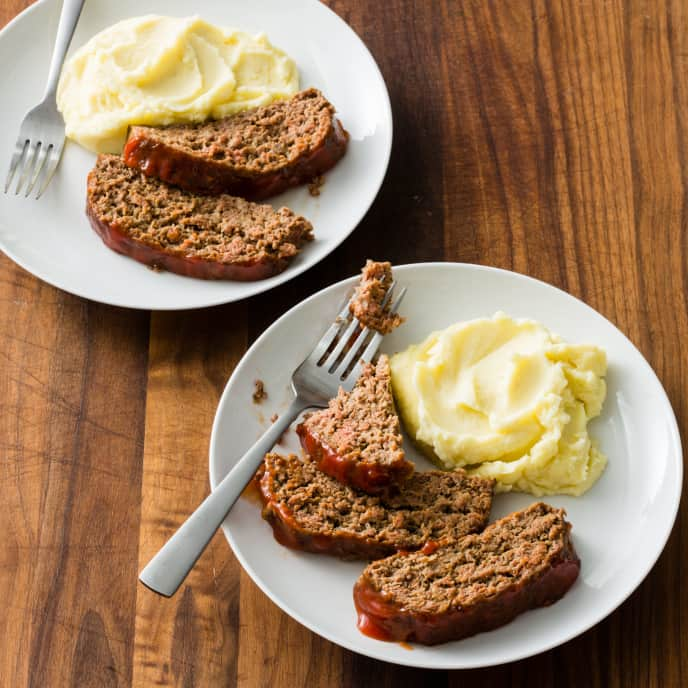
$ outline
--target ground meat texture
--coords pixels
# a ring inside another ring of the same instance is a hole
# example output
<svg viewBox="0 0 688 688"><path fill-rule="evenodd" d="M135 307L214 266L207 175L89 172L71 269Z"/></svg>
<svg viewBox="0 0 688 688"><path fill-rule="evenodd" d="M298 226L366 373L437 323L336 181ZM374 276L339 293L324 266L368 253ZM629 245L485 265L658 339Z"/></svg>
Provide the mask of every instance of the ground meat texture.
<svg viewBox="0 0 688 688"><path fill-rule="evenodd" d="M400 484L413 472L413 465L404 458L399 420L394 405L388 356L381 355L376 365L366 364L351 393L340 389L336 398L331 400L327 408L312 413L296 428L302 445L321 470L342 482L372 494L380 493L391 486Z"/></svg>
<svg viewBox="0 0 688 688"><path fill-rule="evenodd" d="M450 472L435 471L414 473L397 494L382 496L368 495L342 484L318 470L312 461L302 461L295 456L286 457L273 453L267 455L256 477L264 504L262 516L272 526L275 538L283 545L296 549L354 559L373 559L383 557L399 550L417 550L429 543L446 543L483 528L489 518L494 481L480 478L471 478L462 471Z"/></svg>
<svg viewBox="0 0 688 688"><path fill-rule="evenodd" d="M390 262L379 262L368 260L362 271L361 279L355 293L350 306L350 311L354 317L358 318L362 325L384 334L388 334L402 323L403 319L397 314L393 314L390 309L390 303L383 307L382 303L388 290L392 283L392 271Z"/></svg>
<svg viewBox="0 0 688 688"><path fill-rule="evenodd" d="M578 577L580 563L570 538L571 525L565 520L565 512L542 503L538 503L495 522L478 535L469 535L430 554L416 553L395 555L372 563L366 568L354 587L354 600L359 616L359 628L367 634L386 640L414 641L429 645L463 638L504 625L526 610L551 604L564 595Z"/></svg>
<svg viewBox="0 0 688 688"><path fill-rule="evenodd" d="M216 121L160 127L135 126L131 128L123 154L125 162L147 174L190 191L208 194L228 193L253 200L265 199L296 185L310 182L335 165L346 151L348 135L334 115L334 107L315 89L307 89L286 100L279 101Z"/></svg>
<svg viewBox="0 0 688 688"><path fill-rule="evenodd" d="M271 206L261 205L230 196L205 197L186 192L149 178L125 165L117 155L100 155L88 178L87 195L87 214L94 229L111 249L155 268L164 269L184 275L208 279L254 280L268 277L284 270L306 242L312 239L312 226L306 219L285 208L274 210Z"/></svg>

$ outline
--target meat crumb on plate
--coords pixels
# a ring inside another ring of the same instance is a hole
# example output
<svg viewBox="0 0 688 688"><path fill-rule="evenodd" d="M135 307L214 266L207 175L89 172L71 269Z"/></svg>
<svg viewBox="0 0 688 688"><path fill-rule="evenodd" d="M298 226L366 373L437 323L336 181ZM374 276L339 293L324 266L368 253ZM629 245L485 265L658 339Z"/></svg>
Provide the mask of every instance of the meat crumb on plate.
<svg viewBox="0 0 688 688"><path fill-rule="evenodd" d="M259 379L255 379L254 384L255 388L252 397L254 403L258 404L265 400L268 396L268 395L265 389L264 382Z"/></svg>

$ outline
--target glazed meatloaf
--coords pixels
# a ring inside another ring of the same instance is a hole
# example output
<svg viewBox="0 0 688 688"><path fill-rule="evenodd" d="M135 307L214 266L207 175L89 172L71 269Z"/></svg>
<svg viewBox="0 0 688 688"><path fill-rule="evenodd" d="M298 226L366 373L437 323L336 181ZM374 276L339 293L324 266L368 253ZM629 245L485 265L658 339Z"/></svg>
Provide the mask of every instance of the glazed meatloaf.
<svg viewBox="0 0 688 688"><path fill-rule="evenodd" d="M433 553L398 554L370 564L354 586L354 599L359 617L359 628L365 633L381 639L413 641L430 645L463 638L504 625L526 610L550 604L562 597L579 575L580 563L570 538L571 525L565 520L565 511L538 502L524 510L512 514L490 525L480 534L467 536L449 546L439 548Z"/></svg>
<svg viewBox="0 0 688 688"><path fill-rule="evenodd" d="M293 186L309 182L331 168L345 153L348 135L334 116L334 108L317 89L307 89L286 100L243 112L221 120L156 128L137 125L131 128L123 153L125 162L151 176L188 190L206 194L228 193L252 200L264 199Z"/></svg>
<svg viewBox="0 0 688 688"><path fill-rule="evenodd" d="M392 272L391 263L368 260L362 271L361 279L351 302L350 309L351 314L358 318L362 325L366 326L383 334L388 334L402 323L403 319L396 313L391 312L390 303L384 304L384 299L387 292L392 283Z"/></svg>
<svg viewBox="0 0 688 688"><path fill-rule="evenodd" d="M275 210L267 205L260 205L231 196L202 197L168 186L162 182L149 178L124 164L117 155L100 155L88 178L87 193L87 214L93 228L110 248L152 267L202 279L256 280L266 278L282 271L296 255L303 244L312 239L312 226L306 219L285 208Z"/></svg>
<svg viewBox="0 0 688 688"><path fill-rule="evenodd" d="M302 461L294 455L287 457L272 453L267 455L256 477L264 506L262 516L272 527L276 540L286 547L317 553L323 553L350 559L374 559L386 556L399 550L414 550L453 540L483 528L489 516L494 484L492 480L468 477L463 471L449 472L435 471L414 473L399 493L392 496L371 496L344 485L318 470L312 461Z"/></svg>
<svg viewBox="0 0 688 688"><path fill-rule="evenodd" d="M413 471L413 465L405 459L399 421L394 405L391 386L391 377L388 357L382 354L376 364L366 364L351 392L347 392L340 388L337 396L330 401L327 408L311 413L296 429L305 450L322 471L344 483L372 494L380 493L393 485L401 484Z"/></svg>

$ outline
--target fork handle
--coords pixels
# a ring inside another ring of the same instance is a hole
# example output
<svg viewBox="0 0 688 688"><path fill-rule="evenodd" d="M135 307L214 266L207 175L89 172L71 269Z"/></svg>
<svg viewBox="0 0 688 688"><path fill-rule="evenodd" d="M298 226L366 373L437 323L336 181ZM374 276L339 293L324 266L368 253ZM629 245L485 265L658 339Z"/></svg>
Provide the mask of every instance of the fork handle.
<svg viewBox="0 0 688 688"><path fill-rule="evenodd" d="M81 13L85 0L63 0L62 8L59 21L55 43L51 60L45 96L53 95L56 91L59 78L62 66Z"/></svg>
<svg viewBox="0 0 688 688"><path fill-rule="evenodd" d="M308 405L304 400L297 396L288 408L244 455L226 476L176 532L140 573L139 580L152 590L167 597L173 595L184 580L191 569L258 468L265 454L271 450L289 426Z"/></svg>

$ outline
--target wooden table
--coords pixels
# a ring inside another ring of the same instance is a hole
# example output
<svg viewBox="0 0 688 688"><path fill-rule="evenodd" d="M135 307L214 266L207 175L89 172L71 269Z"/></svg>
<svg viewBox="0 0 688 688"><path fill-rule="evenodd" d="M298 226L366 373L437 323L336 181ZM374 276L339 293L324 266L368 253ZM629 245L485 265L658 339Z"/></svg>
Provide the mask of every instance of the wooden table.
<svg viewBox="0 0 688 688"><path fill-rule="evenodd" d="M194 312L154 313L129 311L92 303L46 286L4 257L0 260L0 429L2 477L0 567L0 686L48 688L67 686L306 686L573 686L677 688L688 684L688 653L683 635L688 623L688 596L680 594L688 537L688 512L684 507L662 557L639 589L608 619L567 645L525 661L479 672L432 672L395 667L348 652L316 636L278 610L243 573L222 535L217 535L178 596L165 601L137 584L137 572L208 490L207 459L211 422L224 383L248 346L276 317L314 291L356 272L368 255L398 263L437 260L477 262L527 273L577 295L617 324L645 354L664 383L684 431L688 424L688 366L683 345L688 337L686 297L688 210L688 7L683 0L446 0L442 2L334 0L329 4L362 36L379 63L390 90L395 120L395 142L387 179L374 206L344 245L315 268L276 290L241 303ZM29 2L2 0L0 23L5 24Z"/></svg>

